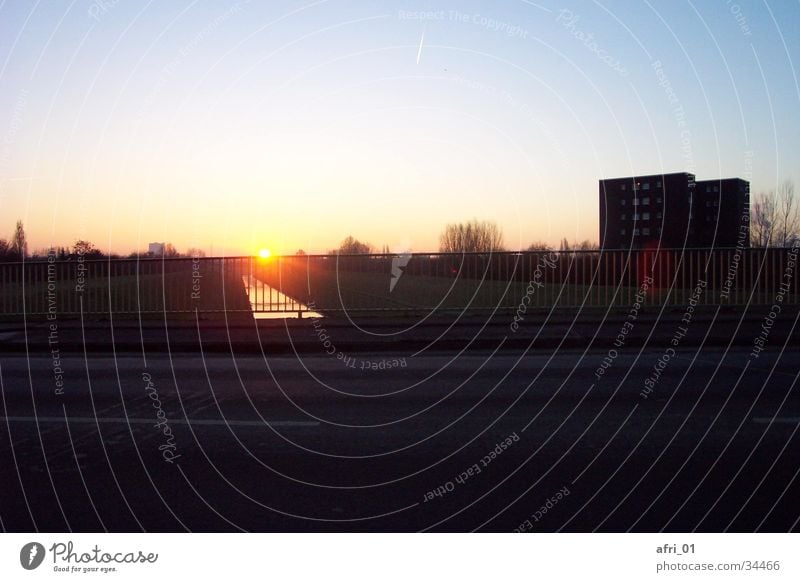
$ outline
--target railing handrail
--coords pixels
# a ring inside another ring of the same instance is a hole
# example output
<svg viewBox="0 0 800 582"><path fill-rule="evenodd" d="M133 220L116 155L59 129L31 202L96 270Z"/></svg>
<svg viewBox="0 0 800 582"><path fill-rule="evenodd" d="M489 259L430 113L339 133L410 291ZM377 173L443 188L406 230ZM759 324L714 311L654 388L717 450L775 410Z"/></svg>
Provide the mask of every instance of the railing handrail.
<svg viewBox="0 0 800 582"><path fill-rule="evenodd" d="M605 253L624 253L631 254L671 252L716 252L720 251L763 252L791 251L791 247L703 247L665 248L634 249L577 249L561 250L552 249L509 251L434 252L388 253L363 253L350 254L330 253L295 255L276 255L263 259L256 255L248 255L201 257L189 256L167 257L106 257L94 259L81 259L74 256L63 258L57 258L55 262L62 263L68 262L97 263L151 262L232 260L255 260L267 262L278 259L341 258L391 258L406 254L412 257L471 256L515 256L538 255L549 253L560 255L569 255L579 253L599 255ZM0 265L46 264L51 262L47 257L37 257L28 260L20 261L0 261Z"/></svg>
<svg viewBox="0 0 800 582"><path fill-rule="evenodd" d="M308 311L309 302L319 300L317 312L333 313L347 309L398 311L418 309L525 309L534 307L618 305L632 301L631 293L648 281L654 291L647 293L650 300L676 306L686 301L686 293L700 282L712 292L704 301L716 301L718 305L773 304L778 301L800 305L800 276L785 282L795 248L700 248L533 250L465 253L423 252L410 253L398 266L395 253L284 255L263 259L257 256L99 257L49 255L39 259L0 263L0 315L48 314L54 309L63 313L147 313L159 311L176 313L229 311L254 313Z"/></svg>

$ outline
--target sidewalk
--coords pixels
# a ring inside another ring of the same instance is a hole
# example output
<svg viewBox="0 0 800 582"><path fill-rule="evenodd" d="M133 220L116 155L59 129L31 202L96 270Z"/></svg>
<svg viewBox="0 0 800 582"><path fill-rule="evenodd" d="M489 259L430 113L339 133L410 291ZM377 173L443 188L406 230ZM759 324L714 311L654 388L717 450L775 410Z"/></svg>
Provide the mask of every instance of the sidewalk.
<svg viewBox="0 0 800 582"><path fill-rule="evenodd" d="M118 320L112 327L108 321L85 322L83 326L76 320L51 322L39 320L27 322L0 322L0 354L42 354L57 349L62 353L103 353L177 352L208 353L322 354L329 352L415 351L426 348L441 351L468 349L509 349L546 348L585 349L591 344L594 349L610 349L616 341L628 346L666 347L678 343L678 347L751 345L763 332L769 308L759 307L744 313L721 310L714 319L714 310L696 312L688 324L682 321L684 313L671 311L659 317L656 311L642 311L635 320L617 312L604 319L602 313L583 313L576 319L572 313L558 313L546 321L547 313L528 313L514 331L511 326L513 315L499 315L487 322L485 317L471 315L456 321L452 318L427 320L395 318L361 319L359 328L343 318L232 320L227 326L225 320L193 321L187 319L162 321ZM775 319L766 336L768 347L782 346L788 339L791 346L800 344L800 332L794 327L799 310L786 308Z"/></svg>

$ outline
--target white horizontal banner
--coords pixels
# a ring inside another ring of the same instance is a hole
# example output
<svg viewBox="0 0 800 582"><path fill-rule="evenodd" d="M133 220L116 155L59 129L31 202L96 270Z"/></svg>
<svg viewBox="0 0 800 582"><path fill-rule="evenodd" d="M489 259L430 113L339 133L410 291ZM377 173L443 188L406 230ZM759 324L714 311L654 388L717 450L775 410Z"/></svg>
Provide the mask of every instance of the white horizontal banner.
<svg viewBox="0 0 800 582"><path fill-rule="evenodd" d="M533 580L572 579L630 581L674 579L798 580L798 537L787 534L564 534L560 535L470 534L3 534L0 538L0 580L166 580L189 575L192 579L259 580L408 581L438 580Z"/></svg>

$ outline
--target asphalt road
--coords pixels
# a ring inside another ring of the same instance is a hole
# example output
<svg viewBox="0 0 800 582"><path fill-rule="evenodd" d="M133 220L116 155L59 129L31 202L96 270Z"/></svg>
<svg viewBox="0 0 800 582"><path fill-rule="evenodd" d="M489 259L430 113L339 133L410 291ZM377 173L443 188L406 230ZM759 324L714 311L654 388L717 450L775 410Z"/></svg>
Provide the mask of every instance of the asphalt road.
<svg viewBox="0 0 800 582"><path fill-rule="evenodd" d="M354 352L346 355L240 356L181 353L167 356L69 354L57 361L43 353L0 357L2 400L0 432L0 525L6 531L515 531L785 531L798 529L800 485L798 373L800 358L793 347L774 346L754 359L748 347L680 348L666 357L665 348L624 347L610 360L608 349L580 350L538 349L533 356L518 350L428 353ZM605 357L608 368L597 377ZM645 390L648 378L658 380Z"/></svg>

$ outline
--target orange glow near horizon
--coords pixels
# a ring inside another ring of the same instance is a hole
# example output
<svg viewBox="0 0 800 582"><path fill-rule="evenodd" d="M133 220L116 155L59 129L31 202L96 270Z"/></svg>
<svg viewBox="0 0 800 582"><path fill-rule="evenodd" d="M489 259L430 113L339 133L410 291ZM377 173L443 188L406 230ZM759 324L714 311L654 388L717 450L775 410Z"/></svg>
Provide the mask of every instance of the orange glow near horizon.
<svg viewBox="0 0 800 582"><path fill-rule="evenodd" d="M269 249L263 248L259 250L258 254L259 258L263 259L264 260L269 259L272 255L271 251Z"/></svg>
<svg viewBox="0 0 800 582"><path fill-rule="evenodd" d="M135 3L116 2L103 27L55 3L42 3L33 11L0 7L0 39L24 35L25 42L1 43L6 64L0 102L0 239L11 240L18 219L23 221L31 253L86 240L105 253L142 253L154 242L169 243L183 254L259 257L264 244L272 257L329 253L350 235L375 249L436 251L445 226L474 219L494 221L503 232L505 248L518 251L536 243L599 241L599 179L693 170L699 180L740 176L750 179L752 193L772 191L800 165L796 80L786 58L798 54L796 43L787 49L779 28L759 36L758 54L744 51L728 8L668 9L654 27L652 7L626 10L624 26L605 9L587 2L580 17L603 42L604 58L575 39L562 13L546 19L524 2L497 3L497 23L514 23L507 31L448 17L429 21L375 12L370 3L316 3L289 12L282 2L248 2L227 13L206 2L175 16L174 9L148 9L153 25L135 26L140 10ZM800 4L783 2L771 23L798 21ZM675 87L660 87L652 65L656 57L671 80ZM749 82L762 63L771 63L768 84ZM691 118L691 143L676 112ZM281 21L280 34L264 34L264 25ZM683 50L675 50L677 28L685 32ZM512 30L530 32L538 41L507 34ZM638 34L648 35L648 54L642 53ZM426 44L420 59L420 34L427 23ZM123 39L119 27L130 21ZM375 26L362 24L375 16Z"/></svg>

